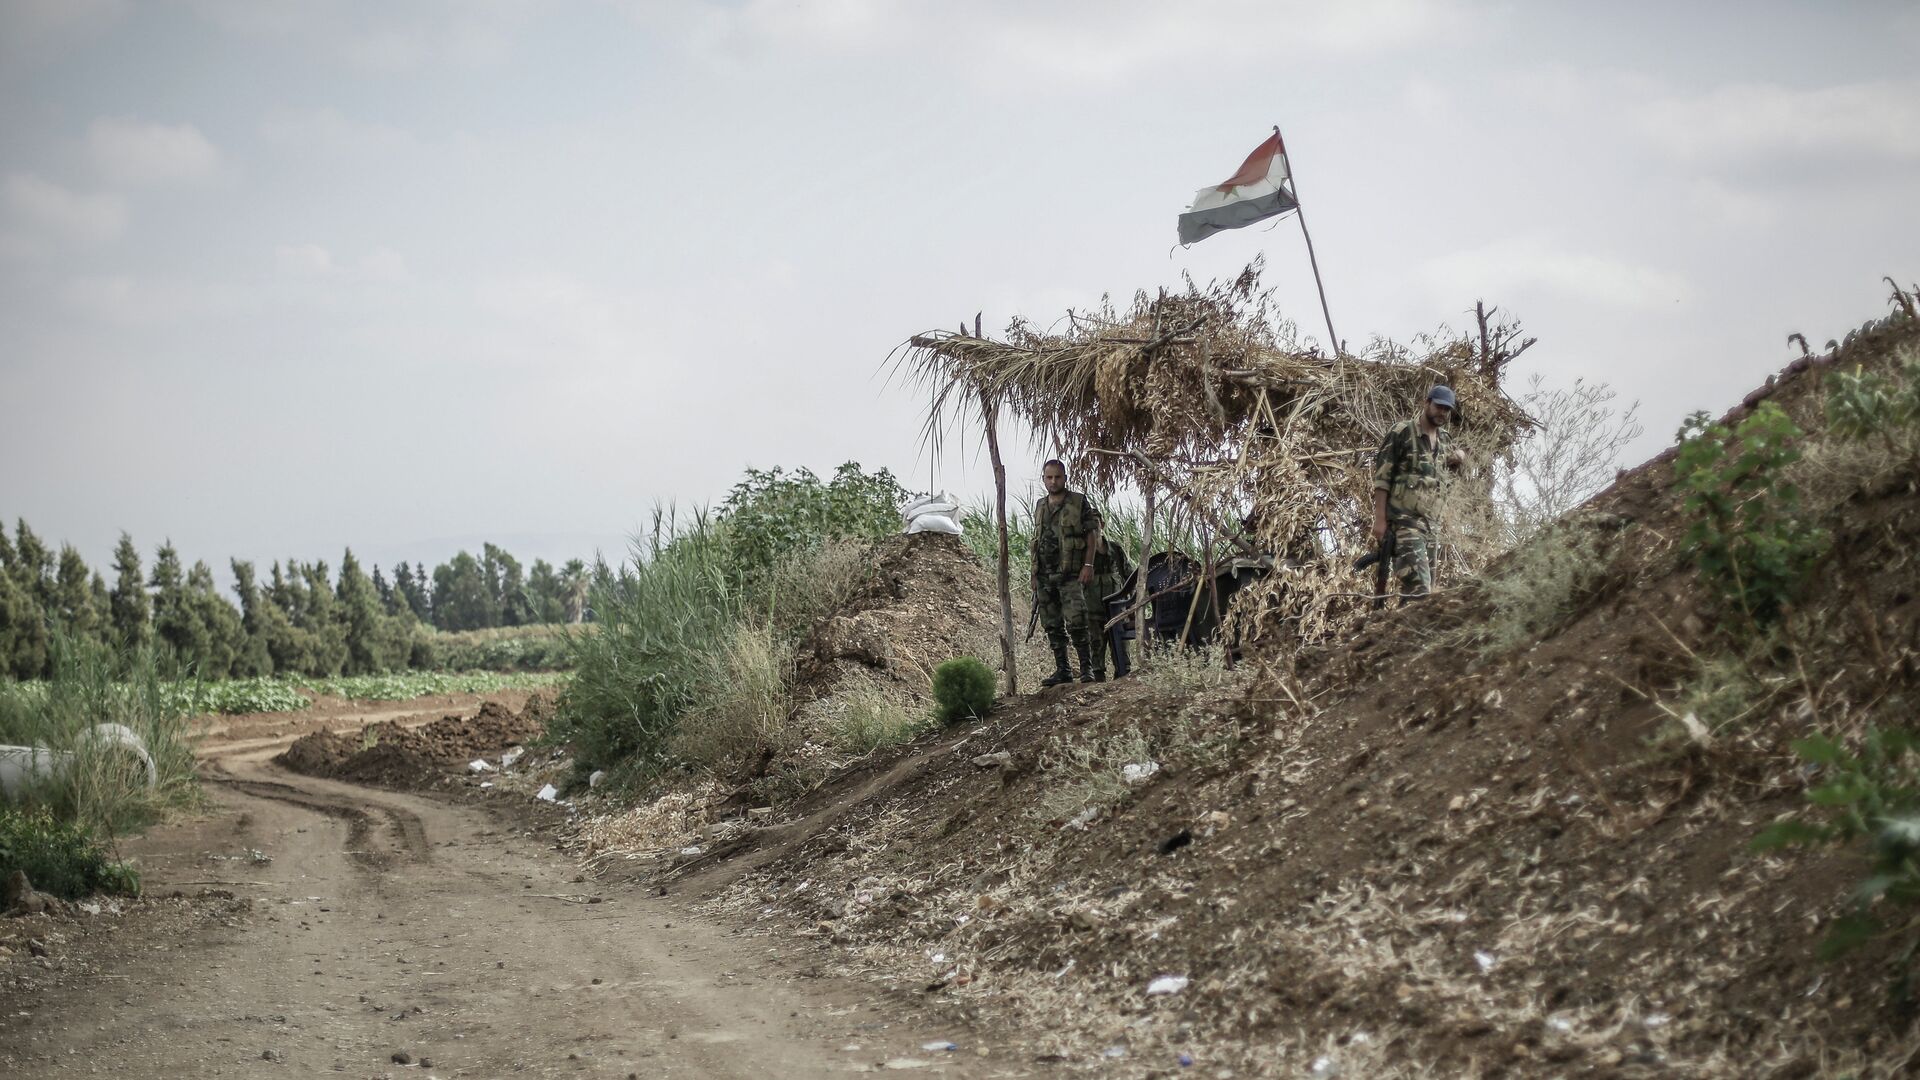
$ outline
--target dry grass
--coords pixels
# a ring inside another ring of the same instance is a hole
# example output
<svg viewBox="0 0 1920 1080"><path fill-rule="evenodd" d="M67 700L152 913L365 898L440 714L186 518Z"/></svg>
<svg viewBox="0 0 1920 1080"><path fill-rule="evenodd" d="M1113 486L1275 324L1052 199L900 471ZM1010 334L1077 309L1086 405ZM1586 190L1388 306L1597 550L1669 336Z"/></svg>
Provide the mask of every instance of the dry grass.
<svg viewBox="0 0 1920 1080"><path fill-rule="evenodd" d="M700 772L725 772L768 751L789 749L797 734L788 720L792 704L789 689L793 665L791 648L769 629L741 623L737 625L713 678L714 691L682 718L670 738L670 754L674 759Z"/></svg>
<svg viewBox="0 0 1920 1080"><path fill-rule="evenodd" d="M871 682L846 688L831 696L809 704L805 712L812 714L809 726L817 726L826 742L838 752L856 757L910 741L933 726L933 721L923 703L910 703L900 695Z"/></svg>
<svg viewBox="0 0 1920 1080"><path fill-rule="evenodd" d="M831 538L816 547L802 550L776 563L769 578L766 619L783 638L796 638L821 619L842 611L870 585L874 571L872 542L848 538Z"/></svg>
<svg viewBox="0 0 1920 1080"><path fill-rule="evenodd" d="M1578 604L1605 575L1609 555L1602 532L1592 523L1577 516L1548 527L1513 551L1509 559L1494 572L1475 583L1490 605L1486 617L1461 631L1489 657L1533 643L1554 632L1577 612Z"/></svg>
<svg viewBox="0 0 1920 1080"><path fill-rule="evenodd" d="M615 813L589 816L581 820L570 838L571 846L589 867L597 868L614 861L649 860L672 854L702 838L707 820L706 808L718 786L707 780L666 793L646 803Z"/></svg>

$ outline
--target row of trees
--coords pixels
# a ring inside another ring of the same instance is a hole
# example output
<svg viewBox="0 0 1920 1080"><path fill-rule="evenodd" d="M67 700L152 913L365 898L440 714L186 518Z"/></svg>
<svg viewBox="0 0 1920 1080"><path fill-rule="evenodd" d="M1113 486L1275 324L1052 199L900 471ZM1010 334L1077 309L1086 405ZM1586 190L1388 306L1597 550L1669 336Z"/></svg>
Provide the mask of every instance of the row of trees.
<svg viewBox="0 0 1920 1080"><path fill-rule="evenodd" d="M464 551L434 569L399 563L390 582L376 565L370 575L348 549L336 576L325 561L273 563L263 581L252 562L232 559L233 598L222 592L205 561L186 567L170 541L157 547L150 570L130 537L123 533L114 555L112 585L68 544L56 553L21 519L11 540L0 526L0 674L26 679L47 675L52 627L60 624L71 634L119 647L151 647L165 666L211 678L295 673L319 677L432 666L432 630L457 631L583 621L590 575L585 562L573 559L558 569L539 559L528 573L510 553L487 543L478 558Z"/></svg>

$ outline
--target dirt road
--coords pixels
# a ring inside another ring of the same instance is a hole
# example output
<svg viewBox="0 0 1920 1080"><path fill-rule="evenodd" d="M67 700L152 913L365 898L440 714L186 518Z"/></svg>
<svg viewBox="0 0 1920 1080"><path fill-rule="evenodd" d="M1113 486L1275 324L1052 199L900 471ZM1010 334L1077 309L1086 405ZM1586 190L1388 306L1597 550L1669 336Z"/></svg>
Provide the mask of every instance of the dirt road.
<svg viewBox="0 0 1920 1080"><path fill-rule="evenodd" d="M495 810L290 774L268 761L294 736L260 737L235 729L203 744L210 814L155 830L132 848L147 868L148 892L197 891L212 881L254 902L232 919L203 919L176 935L148 934L137 925L82 940L87 976L47 981L27 998L0 988L0 1070L13 1077L277 1075L376 1076L807 1077L903 1067L950 1076L1025 1076L1009 1055L981 1056L974 1040L864 986L806 977L769 954L770 945L690 918L670 900L583 882L569 858ZM942 1038L966 1043L959 1053L922 1050ZM328 726L355 727L363 717L339 715Z"/></svg>

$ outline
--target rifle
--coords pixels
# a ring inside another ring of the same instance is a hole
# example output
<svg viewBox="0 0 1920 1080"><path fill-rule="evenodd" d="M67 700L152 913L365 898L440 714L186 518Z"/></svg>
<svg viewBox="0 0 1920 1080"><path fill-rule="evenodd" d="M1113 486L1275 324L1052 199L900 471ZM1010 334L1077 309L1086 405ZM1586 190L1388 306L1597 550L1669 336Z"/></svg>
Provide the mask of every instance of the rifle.
<svg viewBox="0 0 1920 1080"><path fill-rule="evenodd" d="M1395 557L1396 545L1396 529L1390 523L1377 550L1371 557L1374 564L1376 593L1372 605L1375 610L1384 607L1387 599L1387 590Z"/></svg>
<svg viewBox="0 0 1920 1080"><path fill-rule="evenodd" d="M1030 605L1030 616L1025 635L1025 642L1031 642L1038 624L1038 606L1037 597Z"/></svg>

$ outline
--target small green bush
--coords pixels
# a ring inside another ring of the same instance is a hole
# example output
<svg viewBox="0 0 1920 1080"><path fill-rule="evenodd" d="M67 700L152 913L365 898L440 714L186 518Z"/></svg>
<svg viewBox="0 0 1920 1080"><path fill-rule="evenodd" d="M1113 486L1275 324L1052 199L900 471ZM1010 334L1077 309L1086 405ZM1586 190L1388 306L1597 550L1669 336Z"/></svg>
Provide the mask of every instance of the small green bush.
<svg viewBox="0 0 1920 1080"><path fill-rule="evenodd" d="M24 872L34 889L71 900L98 892L138 895L140 877L134 866L111 858L82 824L58 821L47 809L20 810L0 805L0 881L18 870Z"/></svg>
<svg viewBox="0 0 1920 1080"><path fill-rule="evenodd" d="M1807 802L1823 813L1824 821L1796 817L1777 822L1758 836L1752 846L1762 851L1797 845L1844 845L1863 840L1870 860L1868 877L1855 889L1855 910L1831 924L1821 952L1830 959L1874 940L1911 927L1911 912L1920 905L1920 738L1905 729L1868 731L1856 752L1850 752L1836 739L1819 734L1794 742L1794 749L1808 765L1818 770L1819 783L1807 791Z"/></svg>
<svg viewBox="0 0 1920 1080"><path fill-rule="evenodd" d="M949 724L968 718L984 718L992 708L997 688L997 677L986 664L972 657L960 657L943 662L935 671L932 682L936 718L940 723Z"/></svg>
<svg viewBox="0 0 1920 1080"><path fill-rule="evenodd" d="M1802 516L1799 489L1787 479L1787 468L1802 457L1797 445L1803 433L1778 405L1767 400L1733 430L1710 422L1705 413L1695 413L1682 425L1675 464L1676 476L1691 523L1684 540L1705 582L1729 608L1743 616L1751 630L1776 621L1797 596L1827 544L1827 535Z"/></svg>

